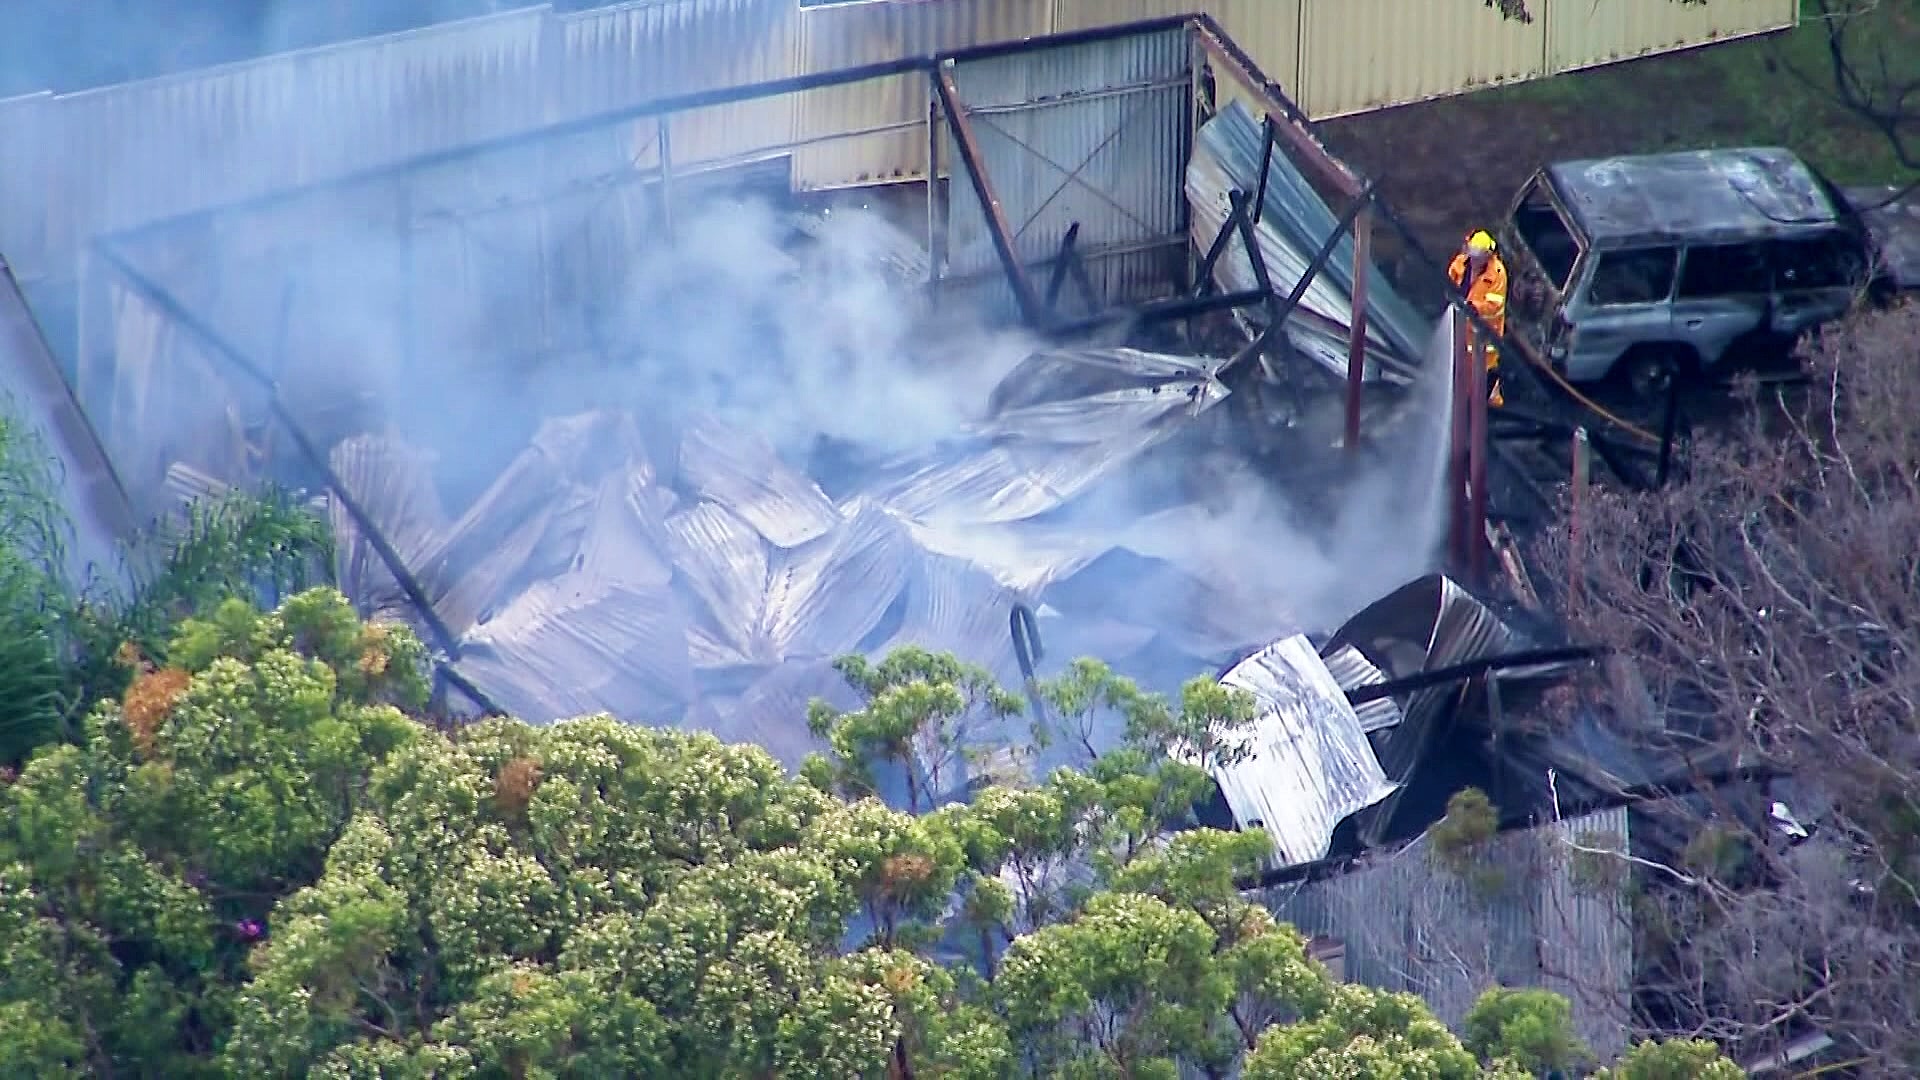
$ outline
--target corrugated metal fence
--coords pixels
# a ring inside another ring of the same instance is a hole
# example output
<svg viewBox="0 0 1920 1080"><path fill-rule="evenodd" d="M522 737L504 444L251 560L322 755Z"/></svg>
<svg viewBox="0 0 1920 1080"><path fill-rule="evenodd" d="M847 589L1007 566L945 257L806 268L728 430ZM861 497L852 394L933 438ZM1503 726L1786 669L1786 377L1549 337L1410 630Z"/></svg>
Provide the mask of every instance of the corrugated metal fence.
<svg viewBox="0 0 1920 1080"><path fill-rule="evenodd" d="M1275 916L1309 935L1341 942L1347 980L1422 997L1456 1031L1476 998L1490 986L1545 987L1569 997L1579 1032L1604 1059L1619 1053L1626 1040L1633 970L1632 933L1623 858L1603 853L1628 851L1628 810L1620 808L1498 838L1474 856L1466 874L1440 864L1422 840L1376 864L1326 880L1274 888L1265 900Z"/></svg>
<svg viewBox="0 0 1920 1080"><path fill-rule="evenodd" d="M25 279L66 278L86 238L551 122L587 116L662 95L765 80L955 47L1200 10L1211 13L1315 117L1333 116L1792 25L1796 0L1721 0L1694 6L1663 0L1535 0L1536 20L1525 26L1502 23L1483 5L1467 0L879 0L801 9L794 0L641 0L621 6L568 15L541 7L65 96L40 94L0 101L0 248ZM927 155L924 86L906 77L682 114L664 125L673 162L690 166L794 150L796 187L826 187L924 175ZM614 134L642 164L658 154L663 125L650 121Z"/></svg>

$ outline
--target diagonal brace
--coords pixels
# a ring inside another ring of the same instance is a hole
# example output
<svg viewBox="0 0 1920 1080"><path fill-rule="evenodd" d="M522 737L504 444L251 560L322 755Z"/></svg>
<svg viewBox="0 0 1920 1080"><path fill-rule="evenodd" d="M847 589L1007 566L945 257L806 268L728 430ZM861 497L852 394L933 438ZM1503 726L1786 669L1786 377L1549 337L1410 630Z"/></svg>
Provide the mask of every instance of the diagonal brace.
<svg viewBox="0 0 1920 1080"><path fill-rule="evenodd" d="M1004 210L986 173L968 110L959 97L953 75L952 62L943 63L933 72L931 79L964 166L986 217L991 237L1023 319L1029 326L1041 326L1045 320L1045 309L1014 249L1013 235Z"/></svg>

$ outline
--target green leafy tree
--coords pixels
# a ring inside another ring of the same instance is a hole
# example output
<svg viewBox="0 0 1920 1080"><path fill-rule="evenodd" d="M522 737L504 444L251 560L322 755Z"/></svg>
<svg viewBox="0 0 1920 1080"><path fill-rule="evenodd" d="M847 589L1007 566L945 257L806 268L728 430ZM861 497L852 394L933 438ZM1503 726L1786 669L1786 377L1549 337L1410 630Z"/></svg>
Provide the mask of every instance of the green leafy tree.
<svg viewBox="0 0 1920 1080"><path fill-rule="evenodd" d="M56 739L78 739L81 719L92 702L121 694L136 669L122 648L160 661L178 620L209 612L223 599L261 592L284 596L327 579L331 565L331 540L326 524L282 493L233 494L191 505L176 528L153 529L134 539L125 552L130 589L113 586L104 580L72 581L65 568L71 525L59 506L53 456L35 433L0 401L0 769L19 765L35 747Z"/></svg>
<svg viewBox="0 0 1920 1080"><path fill-rule="evenodd" d="M315 589L264 615L235 600L179 625L160 661L137 656L124 691L89 712L83 740L42 750L0 800L0 1075L439 1077L1171 1077L1190 1067L1212 1076L1518 1076L1553 1051L1506 1001L1485 1005L1491 1073L1414 998L1333 983L1300 937L1236 888L1271 852L1265 835L1187 828L1206 774L1165 754L1219 736L1223 754L1251 705L1201 679L1174 710L1091 664L1075 670L1128 720L1121 746L1031 785L995 786L916 815L864 793L856 755L899 760L901 727L950 724L970 701L1004 713L1004 692L952 659L913 651L844 667L876 713L898 708L895 727L850 715L825 721L840 737L807 778L790 778L764 750L595 716L539 728L497 718L446 734L406 718L425 696L422 646L405 630L360 623L339 593Z"/></svg>

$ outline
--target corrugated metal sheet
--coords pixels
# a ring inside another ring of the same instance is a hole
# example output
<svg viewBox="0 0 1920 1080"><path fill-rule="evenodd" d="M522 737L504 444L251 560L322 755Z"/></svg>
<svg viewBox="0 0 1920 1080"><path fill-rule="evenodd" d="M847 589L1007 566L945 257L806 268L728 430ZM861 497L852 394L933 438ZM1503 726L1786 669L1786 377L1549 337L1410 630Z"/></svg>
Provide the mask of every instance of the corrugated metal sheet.
<svg viewBox="0 0 1920 1080"><path fill-rule="evenodd" d="M1351 646L1341 646L1322 656L1324 662L1342 690L1350 693L1363 687L1379 685L1388 681L1386 676L1357 649ZM1397 726L1403 718L1399 705L1389 696L1366 702L1354 707L1363 730L1369 733Z"/></svg>
<svg viewBox="0 0 1920 1080"><path fill-rule="evenodd" d="M557 18L563 101L554 118L588 115L662 97L786 78L796 70L799 44L799 8L789 0L644 0ZM788 143L793 137L798 102L792 94L684 113L671 119L670 152L674 167L681 171L740 158ZM647 120L631 127L643 146L653 138L654 123Z"/></svg>
<svg viewBox="0 0 1920 1080"><path fill-rule="evenodd" d="M1193 242L1200 251L1209 249L1230 215L1230 190L1257 191L1264 135L1261 123L1243 103L1234 102L1202 126L1197 148L1187 171L1186 188L1192 211ZM1255 234L1275 290L1285 292L1305 273L1314 255L1339 221L1287 154L1275 152L1269 168L1265 207ZM1289 323L1288 332L1294 346L1344 378L1347 364L1345 345L1308 316L1344 330L1351 320L1354 246L1350 232L1339 239L1332 256L1301 298L1302 310ZM1370 271L1367 377L1406 381L1428 335L1428 325L1400 295L1375 264ZM1243 244L1232 240L1216 266L1215 277L1225 291L1250 290L1258 283Z"/></svg>
<svg viewBox="0 0 1920 1080"><path fill-rule="evenodd" d="M1451 579L1433 574L1406 585L1365 608L1342 626L1328 643L1329 650L1352 644L1388 675L1400 677L1453 666L1506 652L1514 635L1497 616ZM1403 722L1375 740L1386 776L1397 784L1406 784L1425 756L1437 729L1465 692L1463 684L1445 684L1415 691L1402 702ZM1362 839L1375 844L1388 827L1398 796L1389 798L1362 823Z"/></svg>
<svg viewBox="0 0 1920 1080"><path fill-rule="evenodd" d="M1504 19L1498 10L1476 2L1464 5L1465 11L1429 0L1302 0L1301 67L1295 99L1315 118L1338 116L1538 76L1544 71L1546 23L1552 15L1526 23ZM1583 7L1594 7L1590 0L1575 0Z"/></svg>
<svg viewBox="0 0 1920 1080"><path fill-rule="evenodd" d="M1566 852L1550 843L1554 837L1616 832L1625 837L1625 810L1615 810L1497 838L1474 858L1496 874L1485 883L1472 883L1430 859L1424 840L1360 869L1325 880L1270 889L1265 901L1276 917L1307 934L1341 942L1348 981L1422 996L1440 1019L1457 1029L1479 994L1492 985L1554 988L1570 996L1576 1026L1604 1057L1621 1045L1628 1017L1621 1008L1632 987L1632 948L1625 892L1591 889Z"/></svg>
<svg viewBox="0 0 1920 1080"><path fill-rule="evenodd" d="M1584 0L1551 0L1542 20L1547 26L1547 67L1556 73L1727 39L1797 26L1800 0L1717 0L1704 4L1684 4L1661 0L1608 0L1602 4Z"/></svg>
<svg viewBox="0 0 1920 1080"><path fill-rule="evenodd" d="M1299 60L1300 0L1055 0L1054 28L1058 32L1197 13L1210 14L1269 77L1291 92L1297 80ZM1235 88L1224 79L1218 89L1220 105L1235 96Z"/></svg>
<svg viewBox="0 0 1920 1080"><path fill-rule="evenodd" d="M1209 770L1220 786L1235 819L1243 828L1265 828L1274 842L1277 863L1287 865L1315 860L1327 854L1333 829L1340 821L1388 796L1395 789L1383 773L1357 717L1333 677L1305 637L1297 635L1268 646L1229 670L1220 682L1253 694L1260 710L1249 740L1253 755L1238 763Z"/></svg>
<svg viewBox="0 0 1920 1080"><path fill-rule="evenodd" d="M1625 806L1549 825L1540 830L1559 845L1556 871L1546 875L1541 892L1540 925L1541 985L1560 993L1573 1003L1576 1030L1603 1061L1614 1058L1626 1048L1632 1005L1634 927L1630 907L1623 899L1623 888L1610 886L1614 872L1624 884L1626 867L1618 862L1608 866L1609 856L1579 853L1575 846L1625 853L1630 850L1630 812Z"/></svg>
<svg viewBox="0 0 1920 1080"><path fill-rule="evenodd" d="M51 196L48 189L53 179L52 162L44 150L51 142L42 129L54 98L49 91L0 100L0 148L4 148L5 167L0 167L0 253L22 276L43 269L51 214L31 212L30 208L47 209Z"/></svg>
<svg viewBox="0 0 1920 1080"><path fill-rule="evenodd" d="M982 160L1013 232L1016 255L1032 266L1053 258L1071 225L1080 224L1076 243L1105 292L1098 307L1165 293L1179 259L1182 194L1181 162L1188 140L1191 43L1182 30L957 64L954 83L969 109ZM983 207L970 186L956 180L950 200L948 273L956 278L997 273L999 262ZM948 152L957 160L958 149L948 135ZM995 307L1011 305L1010 292Z"/></svg>
<svg viewBox="0 0 1920 1080"><path fill-rule="evenodd" d="M534 126L542 116L538 67L540 34L547 9L535 8L201 71L57 97L46 133L62 182L38 211L48 215L53 251L70 254L85 238L410 156Z"/></svg>
<svg viewBox="0 0 1920 1080"><path fill-rule="evenodd" d="M936 3L872 0L801 9L797 71L821 72L979 44L1044 35L1052 30L1052 4L1033 0L942 0ZM925 177L929 141L925 129L932 94L923 76L900 76L808 92L799 98L795 141L813 141L853 132L867 133L806 146L795 154L795 185L801 189L818 189Z"/></svg>

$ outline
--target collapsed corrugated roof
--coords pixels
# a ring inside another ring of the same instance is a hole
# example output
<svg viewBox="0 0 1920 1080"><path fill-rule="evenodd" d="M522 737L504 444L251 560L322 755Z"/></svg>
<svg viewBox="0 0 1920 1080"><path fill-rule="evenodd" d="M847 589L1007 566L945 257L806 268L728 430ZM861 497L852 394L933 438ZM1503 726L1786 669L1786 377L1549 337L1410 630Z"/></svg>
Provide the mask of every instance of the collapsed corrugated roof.
<svg viewBox="0 0 1920 1080"><path fill-rule="evenodd" d="M1186 423L1226 399L1229 390L1215 377L1218 361L1124 349L1078 349L1037 353L1008 375L990 401L990 418L967 429L970 439L959 451L943 448L909 456L887 467L871 496L922 523L998 524L1032 519L1064 505L1146 451L1170 438Z"/></svg>
<svg viewBox="0 0 1920 1080"><path fill-rule="evenodd" d="M1304 635L1295 635L1263 648L1229 670L1220 681L1253 694L1260 712L1246 740L1250 755L1238 763L1210 768L1239 826L1265 829L1273 839L1277 861L1283 865L1312 861L1327 855L1336 824L1387 797L1396 789L1384 773L1358 717L1335 678Z"/></svg>
<svg viewBox="0 0 1920 1080"><path fill-rule="evenodd" d="M1443 575L1429 575L1406 585L1363 609L1339 629L1327 645L1329 652L1352 646L1384 672L1398 678L1450 667L1511 651L1514 634L1498 616L1458 584ZM1448 683L1413 691L1402 703L1403 719L1399 726L1374 734L1384 772L1395 784L1405 785L1427 753L1440 726L1466 692L1466 683ZM1389 827L1395 801L1389 798L1362 827L1363 841L1375 844Z"/></svg>
<svg viewBox="0 0 1920 1080"><path fill-rule="evenodd" d="M1208 251L1231 213L1229 193L1237 189L1252 195L1259 189L1264 137L1262 123L1240 101L1233 101L1202 126L1187 174L1187 194L1193 209L1193 239L1201 251ZM1261 219L1255 229L1263 258L1277 292L1287 293L1306 271L1317 251L1338 225L1338 219L1284 152L1275 152L1271 158ZM1302 297L1302 311L1289 318L1286 333L1295 347L1338 375L1345 376L1347 359L1346 328L1350 325L1353 255L1353 239L1343 234L1331 257ZM1376 268L1370 268L1368 296L1368 362L1363 376L1405 383L1420 354L1429 327ZM1231 243L1216 265L1215 277L1226 291L1246 291L1257 287L1252 264L1237 243Z"/></svg>

